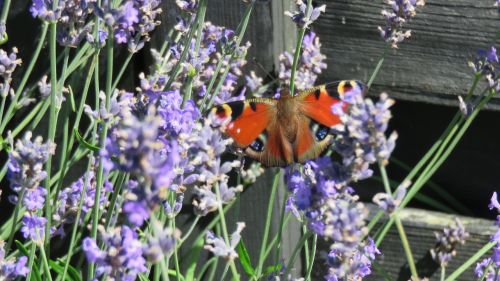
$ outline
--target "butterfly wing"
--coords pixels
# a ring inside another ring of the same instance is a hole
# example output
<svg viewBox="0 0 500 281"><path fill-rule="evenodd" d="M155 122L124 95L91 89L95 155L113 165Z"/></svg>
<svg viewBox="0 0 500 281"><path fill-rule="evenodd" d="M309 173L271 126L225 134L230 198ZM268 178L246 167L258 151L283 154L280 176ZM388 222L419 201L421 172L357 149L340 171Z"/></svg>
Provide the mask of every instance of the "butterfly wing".
<svg viewBox="0 0 500 281"><path fill-rule="evenodd" d="M219 105L212 109L212 113L219 118L223 120L229 118L229 122L225 128L225 134L231 137L234 141L233 145L239 148L245 148L251 145L267 127L276 114L275 101L271 99L250 99L243 101L237 101Z"/></svg>
<svg viewBox="0 0 500 281"><path fill-rule="evenodd" d="M300 108L303 114L323 125L329 127L335 126L341 122L339 116L332 113L332 106L333 106L341 101L341 97L345 100L349 100L349 95L362 94L366 91L367 87L362 82L354 80L344 80L330 83L312 88L301 93L296 97L300 103ZM344 111L349 104L346 103L341 104L341 107Z"/></svg>
<svg viewBox="0 0 500 281"><path fill-rule="evenodd" d="M332 112L332 108L335 104L339 104L343 111L347 108L348 103L341 103L341 97L346 101L346 95L362 94L366 91L366 87L362 82L352 80L350 81L340 81L318 86L300 93L296 98L298 101L298 107L300 111L297 132L295 140L293 144L294 157L296 161L302 163L308 160L318 157L328 146L334 137L330 134L330 128L340 123L340 117Z"/></svg>
<svg viewBox="0 0 500 281"><path fill-rule="evenodd" d="M213 114L222 120L229 118L229 122L225 127L224 133L233 139L235 147L243 149L245 155L255 159L267 167L282 166L293 162L293 151L291 145L283 135L282 128L278 123L276 116L277 112L276 104L278 100L261 98L259 99L251 99L243 101L231 102L217 106L212 109Z"/></svg>

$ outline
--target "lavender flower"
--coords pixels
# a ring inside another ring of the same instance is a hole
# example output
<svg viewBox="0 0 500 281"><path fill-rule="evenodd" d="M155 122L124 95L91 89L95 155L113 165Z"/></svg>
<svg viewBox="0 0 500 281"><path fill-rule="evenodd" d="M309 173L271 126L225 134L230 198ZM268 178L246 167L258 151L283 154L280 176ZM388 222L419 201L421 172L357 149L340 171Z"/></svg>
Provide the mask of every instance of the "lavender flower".
<svg viewBox="0 0 500 281"><path fill-rule="evenodd" d="M334 127L334 132L340 136L335 143L335 151L339 153L343 158L343 165L350 168L354 180L364 179L372 174L368 167L371 164L378 162L384 165L387 164L389 158L395 146L395 142L398 136L395 131L387 138L385 134L391 115L389 108L394 104L394 100L390 99L387 94L382 93L378 102L374 104L370 99L363 99L362 95L358 94L351 96L340 97L345 101L350 103L350 110L344 112L340 112L335 108L331 109L339 115L343 123Z"/></svg>
<svg viewBox="0 0 500 281"><path fill-rule="evenodd" d="M121 113L121 118L119 122L111 131L106 142L106 145L101 155L105 160L109 170L115 168L129 172L133 175L144 177L149 182L156 188L164 188L168 187L173 177L172 168L177 158L175 143L164 143L159 138L160 128L162 121L153 107L149 107L147 114L143 117L138 117L129 110L124 108Z"/></svg>
<svg viewBox="0 0 500 281"><path fill-rule="evenodd" d="M204 215L216 210L220 204L225 204L235 199L236 193L242 191L243 187L240 185L233 187L228 186L228 182L229 176L227 175L232 169L241 165L239 161L222 162L221 155L226 151L226 146L231 143L231 139L224 139L220 130L212 127L213 122L212 117L205 119L204 125L198 124L197 127L193 132L189 140L190 146L189 153L195 157L190 161L195 168L196 183L194 187L194 191L196 196L193 203L198 213ZM221 195L220 201L212 189L219 188Z"/></svg>
<svg viewBox="0 0 500 281"><path fill-rule="evenodd" d="M216 65L218 61L223 60L222 72L229 67L230 69L220 88L219 92L213 99L215 104L244 99L244 91L239 92L237 96L233 98L233 95L236 90L236 83L238 79L242 74L241 67L246 64L245 57L247 50L250 46L249 42L239 47L233 46L230 48L227 46L234 44L234 31L205 22L203 29L200 47L197 53L195 49L196 38L193 39L187 47L180 44L173 44L166 56L161 56L156 50L152 50L152 54L156 64L152 67L152 75L146 76L144 73L139 76L141 80L141 90L145 93L162 91L180 57L185 47L189 48L188 54L186 60L181 63L181 69L171 86L165 94L169 95L174 91L179 91L188 80L192 83L193 91L193 100L195 101L206 95L207 87L209 82L215 74ZM233 59L231 63L228 62L232 54ZM220 81L216 79L216 84Z"/></svg>
<svg viewBox="0 0 500 281"><path fill-rule="evenodd" d="M119 44L128 44L129 51L136 52L144 46L144 43L150 40L149 34L161 23L156 19L162 11L159 7L160 1L158 0L138 0L132 1L128 1L124 1L118 8L110 8L109 5L104 8L96 7L98 15L103 19L107 26L109 26L113 29L115 41Z"/></svg>
<svg viewBox="0 0 500 281"><path fill-rule="evenodd" d="M500 79L499 68L500 70L499 60L495 46L492 46L487 50L480 49L477 54L473 59L469 61L469 66L473 69L476 74L480 74L484 76L488 83L490 88L496 90L497 92L500 91Z"/></svg>
<svg viewBox="0 0 500 281"><path fill-rule="evenodd" d="M29 238L40 242L43 238L44 227L46 219L37 215L37 211L43 207L45 203L46 190L39 184L46 178L47 174L44 170L43 167L49 156L55 152L55 144L48 142L42 144L42 138L38 137L31 141L32 133L28 131L22 140L17 140L15 147L9 154L9 159L7 175L10 182L10 186L18 195L14 195L9 198L12 203L17 203L20 199L27 212L23 218L23 224L21 230L25 238Z"/></svg>
<svg viewBox="0 0 500 281"><path fill-rule="evenodd" d="M176 3L179 8L183 11L190 13L195 13L198 7L198 1L196 0L176 0Z"/></svg>
<svg viewBox="0 0 500 281"><path fill-rule="evenodd" d="M355 250L351 252L344 252L334 249L330 251L326 259L329 270L325 279L329 281L359 280L371 274L371 264L375 259L376 255L379 255L380 253L372 239L368 239L367 243L363 246L362 244Z"/></svg>
<svg viewBox="0 0 500 281"><path fill-rule="evenodd" d="M153 236L148 237L147 245L144 246L144 254L148 259L150 261L154 263L159 261L163 258L169 256L173 251L176 245L176 241L180 238L180 231L176 229L167 228L163 229L164 228L155 230ZM154 223L153 227L159 228L159 226Z"/></svg>
<svg viewBox="0 0 500 281"><path fill-rule="evenodd" d="M484 281L500 281L500 275L496 274L496 269L499 265L495 263L492 259L493 258L487 258L480 261L482 262L477 263L475 270L475 274L477 278L482 278L483 274L485 276Z"/></svg>
<svg viewBox="0 0 500 281"><path fill-rule="evenodd" d="M469 233L466 232L464 227L458 218L455 218L455 223L448 228L444 228L443 232L435 232L437 242L433 249L429 250L433 259L437 262L443 267L447 266L450 261L456 254L456 249L459 244L464 244L466 239L469 237Z"/></svg>
<svg viewBox="0 0 500 281"><path fill-rule="evenodd" d="M97 264L96 275L97 277L105 275L109 277L121 280L135 280L138 274L147 271L145 264L147 262L143 256L143 245L138 239L137 233L133 230L126 226L122 226L105 232L102 226L99 228L100 238L104 245L105 250L101 250L94 239L88 237L83 240L83 249L88 261Z"/></svg>
<svg viewBox="0 0 500 281"><path fill-rule="evenodd" d="M47 219L39 216L35 214L28 213L22 217L22 223L21 232L24 238L29 239L39 245L42 245L45 235L45 227Z"/></svg>
<svg viewBox="0 0 500 281"><path fill-rule="evenodd" d="M0 83L0 96L5 97L9 94L13 95L14 91L11 87L13 73L17 67L22 64L22 60L17 58L18 49L14 47L11 53L8 53L0 48L0 75L3 79L3 83Z"/></svg>
<svg viewBox="0 0 500 281"><path fill-rule="evenodd" d="M424 0L386 0L386 3L391 6L391 10L382 10L382 14L386 21L386 26L383 28L379 26L378 28L382 39L391 44L391 48L397 48L398 43L403 41L411 36L411 30L403 30L404 24L409 21L416 15L416 8L420 6L424 6L425 4Z"/></svg>
<svg viewBox="0 0 500 281"><path fill-rule="evenodd" d="M261 163L256 162L252 162L248 168L246 169L241 170L241 176L242 180L245 185L250 185L256 182L257 178L262 174L264 173L264 170L260 164Z"/></svg>
<svg viewBox="0 0 500 281"><path fill-rule="evenodd" d="M364 221L367 215L367 210L362 203L358 203L354 200L358 199L350 196L343 196L336 199L329 199L326 203L328 208L325 212L325 226L324 235L336 242L332 245L332 249L342 252L350 251L360 243L362 238L367 232Z"/></svg>
<svg viewBox="0 0 500 281"><path fill-rule="evenodd" d="M298 90L304 90L313 87L318 76L328 66L324 62L326 56L321 53L321 44L318 38L314 32L310 32L304 36L303 41L302 53L297 68L297 74L294 82ZM279 77L282 85L288 85L289 87L292 66L293 62L293 55L287 52L283 52L279 57L280 63L280 68Z"/></svg>
<svg viewBox="0 0 500 281"><path fill-rule="evenodd" d="M64 224L68 224L75 223L75 219L81 200L83 200L81 208L81 221L76 223L82 223L85 216L92 211L95 204L96 180L93 170L90 170L68 187L62 189L58 196L56 203L55 210L56 210L53 214L53 220L55 223L60 225L59 230L56 232L64 236ZM100 209L104 210L108 200L104 194L114 191L111 182L106 181L101 190L100 202L99 203Z"/></svg>
<svg viewBox="0 0 500 281"><path fill-rule="evenodd" d="M0 279L8 281L15 280L20 277L26 277L29 272L27 265L28 259L26 256L19 257L16 262L15 258L6 259L6 254L4 249L5 245L5 242L0 240Z"/></svg>
<svg viewBox="0 0 500 281"><path fill-rule="evenodd" d="M33 18L38 18L44 21L56 21L60 18L63 7L64 9L65 1L59 1L57 9L53 9L53 0L33 0L29 10Z"/></svg>
<svg viewBox="0 0 500 281"><path fill-rule="evenodd" d="M238 222L236 230L232 233L230 238L229 245L224 241L224 239L216 236L210 231L207 232L206 239L206 245L203 247L213 253L215 256L222 257L228 260L233 260L238 257L238 255L235 250L235 249L241 238L241 232L245 226L245 222Z"/></svg>
<svg viewBox="0 0 500 281"><path fill-rule="evenodd" d="M478 263L477 263L475 271L476 277L480 278L484 275L486 276L485 280L492 281L499 281L500 277L497 273L500 266L500 204L497 197L497 192L494 192L488 206L489 210L496 209L498 215L495 224L498 228L496 233L491 237L491 242L497 243L493 249L493 255L490 257L485 259Z"/></svg>
<svg viewBox="0 0 500 281"><path fill-rule="evenodd" d="M322 12L324 13L326 9L326 5L322 5L318 7L311 7L312 10L309 15L306 14L307 10L307 4L305 3L301 0L296 0L296 4L299 8L299 10L292 13L292 12L287 11L286 10L285 15L291 17L292 21L296 23L299 28L308 28L310 24L312 24L319 17Z"/></svg>
<svg viewBox="0 0 500 281"><path fill-rule="evenodd" d="M404 197L406 194L407 189L410 185L412 183L408 181L404 181L400 186L399 185L395 192L395 197L391 194L384 193L380 193L376 194L373 198L373 202L376 204L385 211L389 215L393 213L402 201Z"/></svg>

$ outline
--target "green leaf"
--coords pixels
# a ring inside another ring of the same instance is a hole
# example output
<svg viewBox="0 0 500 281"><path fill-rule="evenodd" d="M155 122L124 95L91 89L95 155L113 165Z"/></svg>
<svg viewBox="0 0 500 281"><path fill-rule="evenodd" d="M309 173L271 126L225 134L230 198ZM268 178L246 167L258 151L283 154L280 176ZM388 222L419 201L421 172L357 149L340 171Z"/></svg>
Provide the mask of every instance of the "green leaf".
<svg viewBox="0 0 500 281"><path fill-rule="evenodd" d="M281 270L283 266L282 264L277 264L279 265L271 266L266 267L266 268L263 273L265 275L267 275L277 271L280 271Z"/></svg>
<svg viewBox="0 0 500 281"><path fill-rule="evenodd" d="M74 94L72 89L71 86L68 86L69 92L70 101L71 107L73 112L76 112L76 107L74 98Z"/></svg>
<svg viewBox="0 0 500 281"><path fill-rule="evenodd" d="M81 145L92 151L97 152L101 149L97 146L93 144L91 144L83 139L83 138L79 133L77 129L75 127L74 131L76 139L80 145Z"/></svg>
<svg viewBox="0 0 500 281"><path fill-rule="evenodd" d="M196 241L187 258L188 264L189 266L185 274L185 280L194 280L194 275L199 257L202 251L202 250L204 243L204 239L200 239Z"/></svg>
<svg viewBox="0 0 500 281"><path fill-rule="evenodd" d="M236 248L236 249L238 253L240 263L244 270L249 276L253 276L255 275L255 271L251 264L250 258L247 250L244 244L243 239L241 239Z"/></svg>
<svg viewBox="0 0 500 281"><path fill-rule="evenodd" d="M41 274L38 266L38 262L35 255L35 257L33 257L34 261L33 260L32 272L30 272L31 276L32 277L36 279L34 280L41 281L42 281ZM28 257L30 256L30 253L29 252L20 241L16 240L15 239L15 243L19 251L24 255Z"/></svg>
<svg viewBox="0 0 500 281"><path fill-rule="evenodd" d="M64 267L60 265L56 262L52 260L49 260L48 262L51 269L55 272L61 275L62 275L64 271ZM65 280L71 281L75 281L74 280L70 275L66 275Z"/></svg>
<svg viewBox="0 0 500 281"><path fill-rule="evenodd" d="M72 266L70 265L68 265L68 271L67 273L71 276L72 280L78 281L82 281L82 278L78 270ZM57 264L63 267L64 270L65 262L67 262L62 259L58 259L57 263L59 263Z"/></svg>

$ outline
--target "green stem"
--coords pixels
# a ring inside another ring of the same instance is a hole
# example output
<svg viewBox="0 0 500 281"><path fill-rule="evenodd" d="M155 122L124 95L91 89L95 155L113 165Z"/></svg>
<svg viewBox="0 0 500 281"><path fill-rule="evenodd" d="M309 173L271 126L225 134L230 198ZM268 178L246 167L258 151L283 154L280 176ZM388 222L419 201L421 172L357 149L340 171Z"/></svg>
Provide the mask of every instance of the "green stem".
<svg viewBox="0 0 500 281"><path fill-rule="evenodd" d="M117 85L119 82L132 58L134 54L135 53L130 52L125 60L122 65L121 69L120 69L116 78L112 85L112 90L113 92L115 88L116 90Z"/></svg>
<svg viewBox="0 0 500 281"><path fill-rule="evenodd" d="M458 111L443 133L441 135L439 138L419 161L414 167L411 171L406 177L404 181L412 181L416 174L418 174L431 157L439 157L439 153L434 153L439 149L447 144L446 140L450 138L454 134L454 130L462 119L461 117L462 115L460 111ZM482 75L475 75L472 85L467 93L466 100L468 100L472 95ZM384 213L383 211L379 211L370 222L368 225L368 228L370 232L383 215ZM380 242L388 231L382 231L385 233L377 239L377 246L380 245ZM468 120L472 120L475 118L471 115ZM404 199L411 198L408 194ZM392 224L392 221L390 221L386 224ZM482 104L480 102L479 106ZM476 106L476 110L478 109Z"/></svg>
<svg viewBox="0 0 500 281"><path fill-rule="evenodd" d="M207 109L212 107L213 103L225 80L229 72L230 67L226 67L224 72L219 79L218 75L222 66L225 61L226 56L223 56L219 61L217 65L211 80L204 96L200 105L200 111L204 113ZM236 58L235 54L235 50L240 46L246 31L248 24L255 2L255 0L253 0L247 7L243 16L243 19L238 26L236 33L237 34L235 48L231 54L227 64L228 66ZM218 77L219 81L213 93L210 93L211 89L215 82ZM208 104L206 104L207 98L208 100Z"/></svg>
<svg viewBox="0 0 500 281"><path fill-rule="evenodd" d="M15 207L13 215L13 222L17 222L21 207L20 206L23 199L26 188L23 188L20 195L18 195L18 200ZM14 237L16 230L17 223L13 223L10 232L8 241L6 246L4 249L5 253L9 253L9 251L13 242Z"/></svg>
<svg viewBox="0 0 500 281"><path fill-rule="evenodd" d="M431 161L426 169L412 186L400 205L400 206L396 212L405 207L422 187L445 161L454 149L469 127L473 121L480 111L484 106L496 93L492 90L490 94L485 99L481 101L459 130L458 127L453 129L452 133L457 130L458 131L447 148L445 149L443 148L439 150L444 150L441 154L436 155ZM390 228L394 222L394 217L392 217L386 224L385 228ZM382 235L377 238L377 242L382 240L385 237ZM446 145L449 140L448 137L443 144ZM387 233L387 231L383 234Z"/></svg>
<svg viewBox="0 0 500 281"><path fill-rule="evenodd" d="M114 54L113 50L113 36L109 36L106 46L106 52L107 62L106 69L105 102L105 106L106 112L110 112L110 105L112 85L113 69L113 58ZM100 202L101 190L103 186L104 178L104 165L103 160L104 159L100 158L96 178L96 189L94 202ZM100 215L99 209L100 205L96 203L93 208L93 216L91 233L91 237L95 239L97 236L97 228ZM104 147L106 140L108 128L108 124L105 122L103 122L101 132L99 137L100 141L100 147ZM94 275L93 265L92 265L89 278L93 278ZM113 34L113 30L110 26L108 29L108 34Z"/></svg>
<svg viewBox="0 0 500 281"><path fill-rule="evenodd" d="M9 119L8 117L12 114L16 107L17 102L24 90L24 88L30 76L35 65L36 64L42 48L45 42L45 40L48 30L49 25L45 22L42 27L41 34L39 40L32 57L31 56L30 62L25 72L13 98L9 106L5 115L7 117L2 120L2 122L0 125L0 134L4 134L3 133Z"/></svg>
<svg viewBox="0 0 500 281"><path fill-rule="evenodd" d="M26 280L29 281L30 281L31 277L33 274L32 270L34 262L35 256L36 244L34 243L32 243L29 256L28 257L28 266L29 272Z"/></svg>
<svg viewBox="0 0 500 281"><path fill-rule="evenodd" d="M367 87L370 88L375 79L379 72L385 60L385 58L389 49L390 44L386 44L385 48L384 49L382 57L379 60L374 71L373 72L367 84Z"/></svg>
<svg viewBox="0 0 500 281"><path fill-rule="evenodd" d="M273 183L267 209L265 226L259 254L259 258L255 273L257 274L255 275L260 277L265 260L264 256L270 229L271 224L274 205L275 197L278 187L278 185L282 175L281 170L274 176Z"/></svg>
<svg viewBox="0 0 500 281"><path fill-rule="evenodd" d="M167 82L163 88L161 89L162 91L166 89L168 90L177 77L181 68L183 62L185 62L185 57L186 59L188 52L189 54L190 47L189 47L195 32L196 31L195 26L197 25L204 24L199 21L199 20L202 15L201 16L200 10L196 15L196 17L194 21L194 23L190 28L183 44L184 48L181 54L179 59L175 65ZM203 1L207 1L205 0L200 0ZM201 11L204 12L205 10Z"/></svg>
<svg viewBox="0 0 500 281"><path fill-rule="evenodd" d="M84 200L89 179L89 173L87 172L84 177L82 190L80 194L80 200L79 200L75 222L73 225L68 251L63 273L61 280L65 280L69 266L73 253L74 246L75 246L77 230L81 226L79 222L80 222L81 213ZM89 171L91 167L91 161L88 161L87 167L86 171Z"/></svg>
<svg viewBox="0 0 500 281"><path fill-rule="evenodd" d="M50 272L50 268L49 268L47 256L45 250L43 246L40 246L40 252L42 260L43 267L45 272L44 277L48 279L50 281L52 281L51 273Z"/></svg>
<svg viewBox="0 0 500 281"><path fill-rule="evenodd" d="M3 7L0 18L0 24L6 24L6 21L8 16L11 0L4 0L3 3Z"/></svg>
<svg viewBox="0 0 500 281"><path fill-rule="evenodd" d="M305 281L309 281L310 280L313 267L315 259L317 243L317 239L318 235L314 233L313 238L312 251L311 256L312 258L309 263L309 267L307 270L306 278Z"/></svg>
<svg viewBox="0 0 500 281"><path fill-rule="evenodd" d="M295 92L295 79L297 68L298 63L301 52L301 50L303 38L305 34L306 29L307 28L303 27L298 30L298 34L297 39L292 66L291 68L290 85L290 96L294 96ZM305 18L309 18L312 12L312 0L307 0L307 5L305 13Z"/></svg>
<svg viewBox="0 0 500 281"><path fill-rule="evenodd" d="M222 233L226 244L230 245L229 235L228 233L224 212L222 205L222 201L220 191L219 184L216 184L215 187L218 204L218 210L220 217L220 224L222 229ZM233 277L239 280L239 275L233 259L232 261L232 259L227 262L229 262Z"/></svg>
<svg viewBox="0 0 500 281"><path fill-rule="evenodd" d="M287 264L284 276L288 276L290 272L291 268L292 269L295 262L295 260L301 248L304 246L305 242L312 234L313 233L309 232L304 235L301 238L297 243L292 253L292 255L288 263Z"/></svg>
<svg viewBox="0 0 500 281"><path fill-rule="evenodd" d="M50 71L51 85L50 104L49 119L48 138L48 142L54 143L57 124L56 108L57 86L57 67L56 63L57 57L56 47L57 25L56 21L55 22L50 23L50 36L49 40L50 58ZM45 187L47 191L47 194L45 202L45 216L47 220L45 227L44 243L47 250L50 248L50 235L52 216L51 190L50 183L52 164L52 155L49 154L45 169L47 175L45 179Z"/></svg>
<svg viewBox="0 0 500 281"><path fill-rule="evenodd" d="M493 247L495 247L497 243L495 242L490 242L484 246L479 250L470 258L446 278L445 281L451 281L458 280L458 277L468 269L475 263L485 254L490 251Z"/></svg>
<svg viewBox="0 0 500 281"><path fill-rule="evenodd" d="M405 252L410 269L412 276L418 278L418 275L412 253L407 237L400 219L397 212L391 214L395 219L400 238ZM385 167L380 160L378 164L381 175L383 182L384 187L387 194L392 194L387 174Z"/></svg>
<svg viewBox="0 0 500 281"><path fill-rule="evenodd" d="M445 266L441 265L441 268L440 281L444 281L445 280L446 268Z"/></svg>

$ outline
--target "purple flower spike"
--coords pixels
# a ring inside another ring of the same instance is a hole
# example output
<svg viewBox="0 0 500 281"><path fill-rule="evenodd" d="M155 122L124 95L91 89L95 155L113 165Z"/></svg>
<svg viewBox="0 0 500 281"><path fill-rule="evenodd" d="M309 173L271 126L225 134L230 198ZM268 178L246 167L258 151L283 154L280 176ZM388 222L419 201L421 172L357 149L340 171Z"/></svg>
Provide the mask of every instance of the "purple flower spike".
<svg viewBox="0 0 500 281"><path fill-rule="evenodd" d="M488 206L489 209L491 210L495 208L499 213L500 211L500 203L498 202L497 193L498 192L494 192L491 198L491 201L489 205Z"/></svg>
<svg viewBox="0 0 500 281"><path fill-rule="evenodd" d="M238 255L235 250L235 249L241 238L240 232L245 228L245 223L241 222L237 222L237 228L234 233L231 234L229 245L226 244L223 238L215 236L212 232L208 231L206 237L206 244L204 248L208 250L217 256L222 257L228 260L233 260L238 257Z"/></svg>
<svg viewBox="0 0 500 281"><path fill-rule="evenodd" d="M381 36L383 40L391 44L392 48L397 48L399 43L403 41L411 36L411 30L403 30L404 24L412 19L416 14L416 8L420 6L424 6L425 4L424 0L385 0L386 3L391 6L392 10L382 10L382 14L386 21L386 26L383 28L379 26L378 28Z"/></svg>
<svg viewBox="0 0 500 281"><path fill-rule="evenodd" d="M28 258L24 256L19 257L16 262L16 258L12 258L6 259L6 254L4 249L5 245L5 241L0 241L0 280L13 281L20 277L26 277L29 272L29 270L27 266Z"/></svg>
<svg viewBox="0 0 500 281"><path fill-rule="evenodd" d="M291 17L292 21L296 23L299 28L307 28L316 20L317 20L321 13L324 13L326 9L326 5L322 5L318 7L314 7L314 4L313 6L309 16L306 15L307 9L307 4L305 3L301 0L297 0L296 3L299 9L299 10L292 13L292 12L287 11L286 10L285 15Z"/></svg>
<svg viewBox="0 0 500 281"><path fill-rule="evenodd" d="M436 244L434 248L430 250L432 258L442 266L447 266L450 261L456 254L456 250L457 246L465 244L465 240L469 237L469 233L466 232L464 227L457 217L454 224L448 228L446 228L441 232L435 232L436 238Z"/></svg>
<svg viewBox="0 0 500 281"><path fill-rule="evenodd" d="M327 66L325 62L326 56L321 53L321 44L318 38L314 32L310 32L304 36L303 42L302 53L297 68L296 77L294 82L298 90L304 90L313 87L318 77ZM291 70L293 62L293 54L285 52L279 56L280 64L280 69L279 76L280 80L283 85L289 85L290 82Z"/></svg>
<svg viewBox="0 0 500 281"><path fill-rule="evenodd" d="M103 227L99 228L101 238L106 250L101 250L94 239L88 237L83 240L83 250L89 262L97 263L96 273L96 277L106 275L110 278L114 278L122 280L135 280L138 274L147 271L145 258L143 256L143 246L139 239L135 231L126 226L121 226L104 233Z"/></svg>

